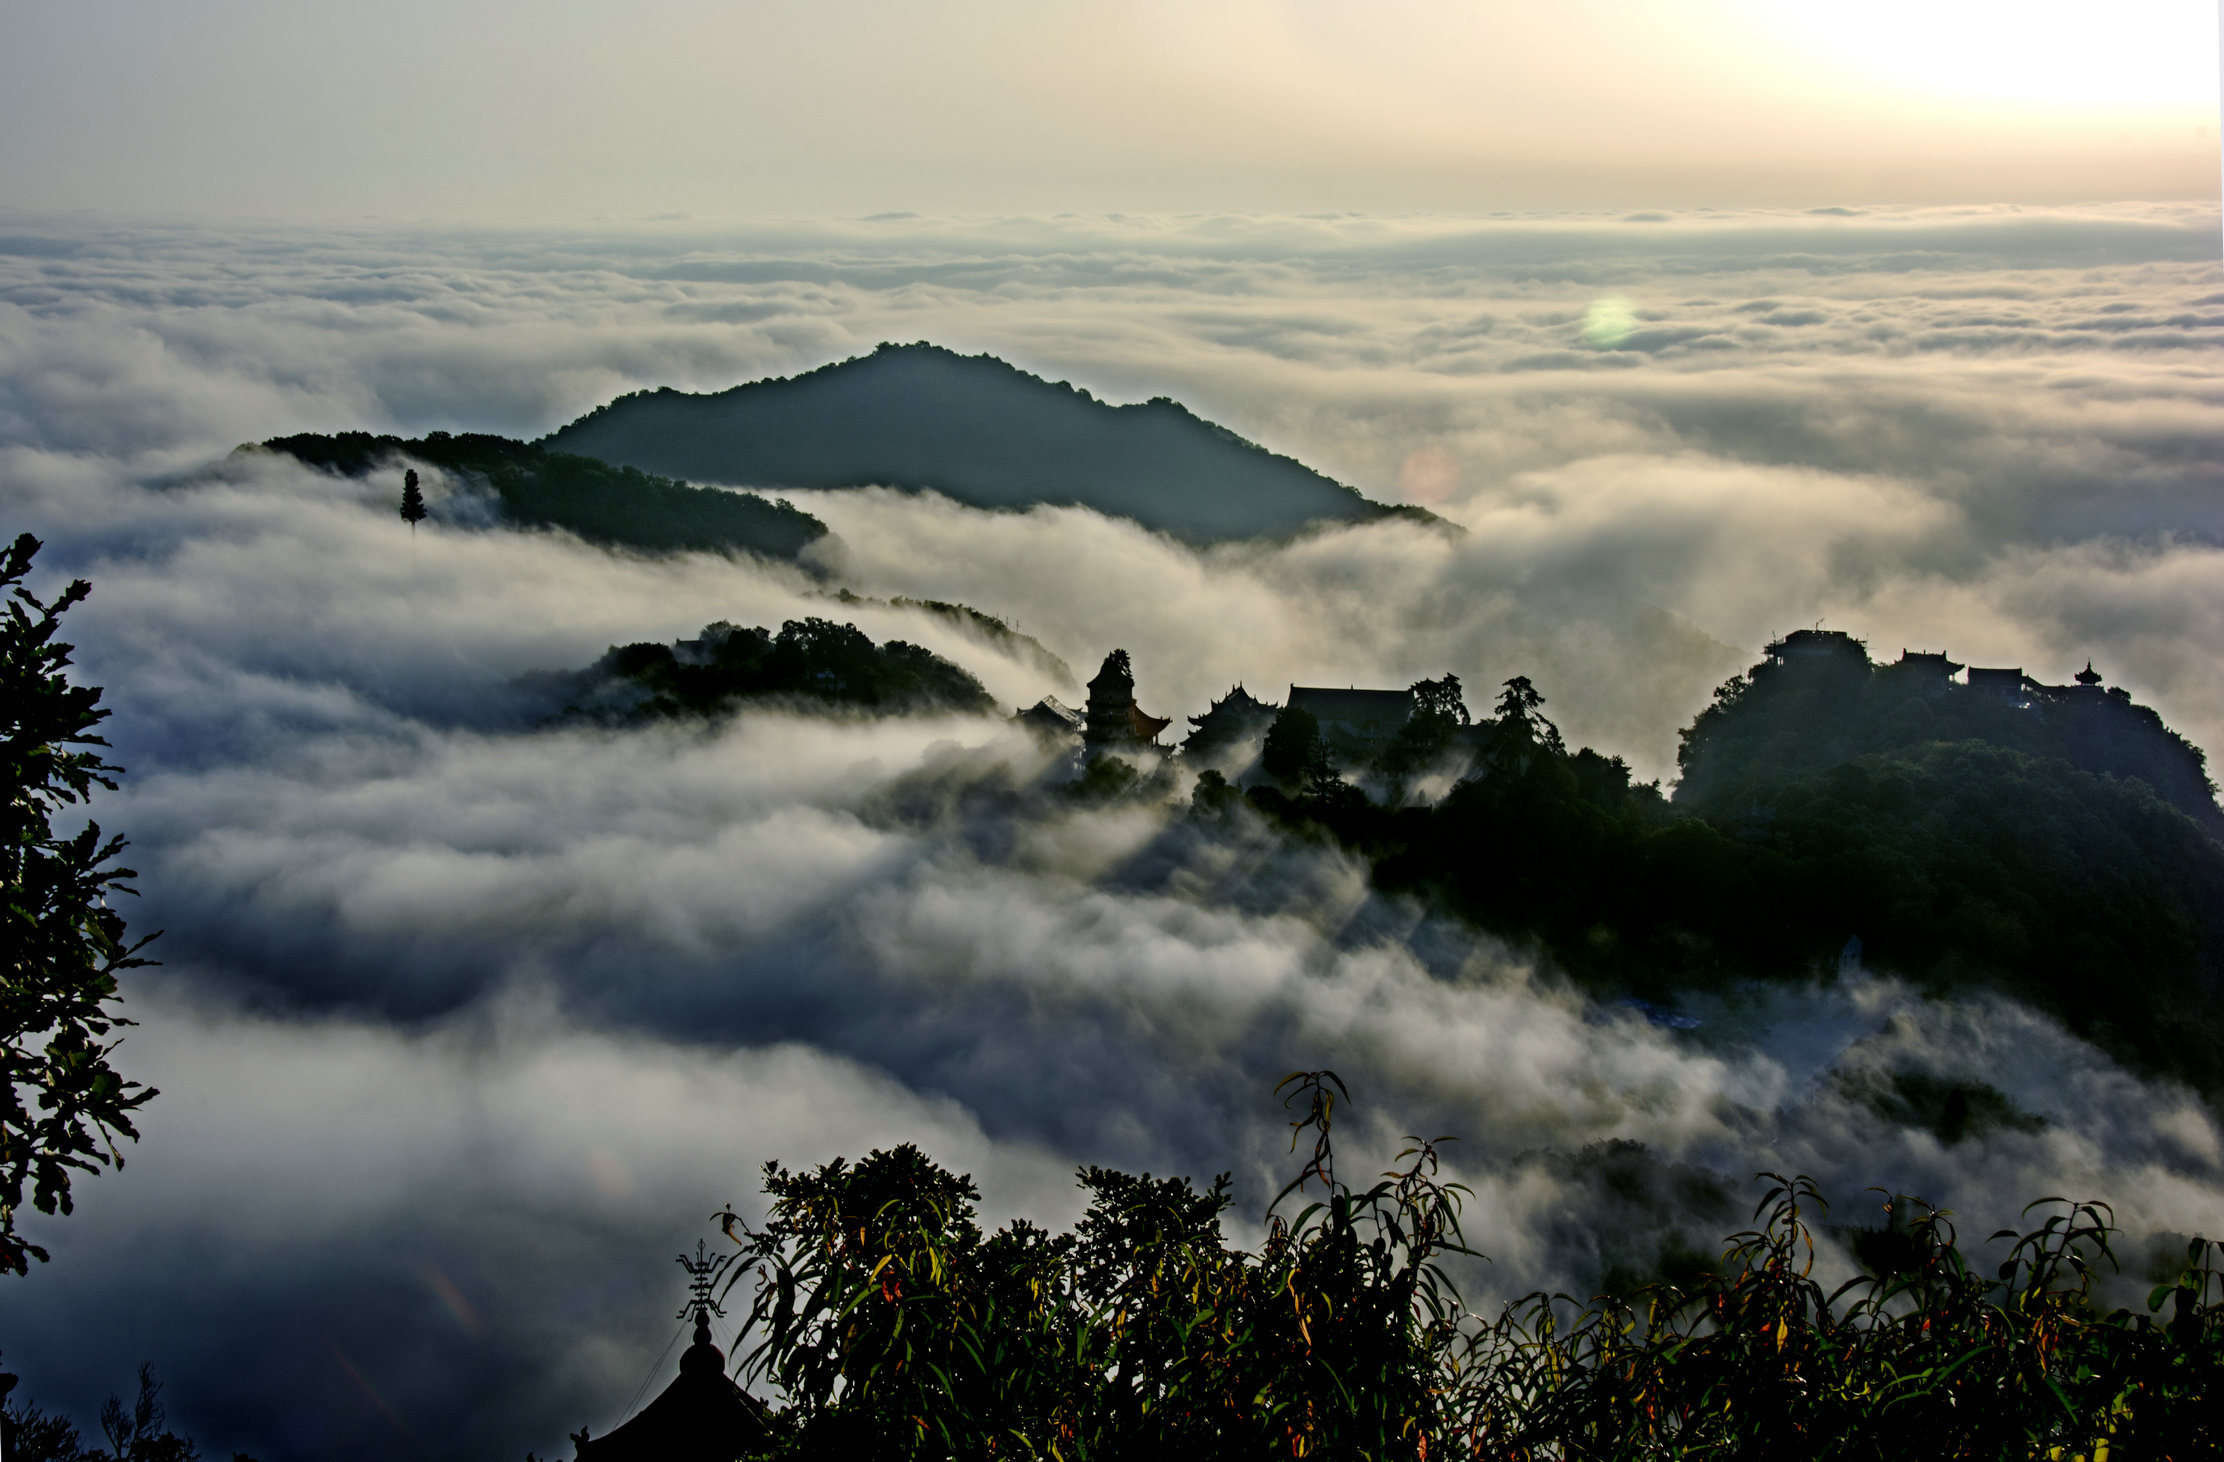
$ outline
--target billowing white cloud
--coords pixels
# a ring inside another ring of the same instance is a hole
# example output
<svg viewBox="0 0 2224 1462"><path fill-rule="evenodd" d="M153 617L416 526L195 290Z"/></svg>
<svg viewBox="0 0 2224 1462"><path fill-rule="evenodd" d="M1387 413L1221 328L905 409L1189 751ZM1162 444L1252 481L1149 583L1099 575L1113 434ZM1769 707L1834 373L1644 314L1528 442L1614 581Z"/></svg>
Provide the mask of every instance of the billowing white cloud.
<svg viewBox="0 0 2224 1462"><path fill-rule="evenodd" d="M1271 1082L1294 1066L1333 1065L1359 1090L1352 1141L1376 1153L1405 1131L1457 1132L1487 1296L1588 1281L1657 1223L1705 1233L1758 1167L1812 1171L1846 1204L1877 1182L1954 1205L1978 1234L2048 1190L2109 1197L2138 1234L2216 1230L2224 1189L2215 1116L2007 1004L1926 1002L1880 975L1693 1003L1691 1032L1586 1003L1506 949L1369 891L1359 867L1260 833L1204 837L1168 805L1076 806L1037 747L993 717L866 722L751 713L718 728L548 726L553 681L618 643L823 613L951 655L1012 706L1060 686L931 614L830 601L828 589L967 601L1037 637L1085 676L1115 644L1131 651L1147 708L1190 715L1233 683L1394 683L1455 670L1479 707L1506 675L1531 674L1570 735L1672 775L1675 728L1771 634L1826 615L1889 657L1903 643L2056 677L2091 658L2205 745L2224 746L2224 526L2214 516L2224 295L2200 213L1387 223L1378 220L884 221L713 235L214 235L24 219L0 256L0 503L50 543L41 573L95 581L69 623L86 679L106 686L126 789L99 805L144 872L134 927L165 928L164 968L135 978L127 1069L165 1088L127 1171L88 1181L2 1338L34 1397L86 1411L152 1358L179 1419L261 1456L388 1456L399 1424L432 1455L561 1448L561 1430L614 1423L668 1335L676 1250L720 1201L753 1199L752 1169L912 1138L983 1182L991 1214L1070 1220L1074 1162L1236 1176L1247 1218L1289 1168ZM406 531L392 474L345 484L233 445L296 428L541 430L634 385L718 386L920 336L1002 355L1122 401L1163 393L1387 498L1424 494L1465 536L1393 524L1201 552L1076 509L989 515L890 491L797 495L836 532L818 566L610 554L556 534L501 531L435 474L431 523ZM1953 1145L1877 1103L1894 1072L1989 1083L2033 1119ZM1652 1216L1613 1207L1626 1173L1662 1196ZM1603 298L1627 300L1627 331L1585 339Z"/></svg>
<svg viewBox="0 0 2224 1462"><path fill-rule="evenodd" d="M564 1454L566 1431L610 1429L677 1326L671 1257L715 1232L705 1220L729 1201L758 1217L757 1169L771 1159L794 1165L912 1140L981 1183L992 1222L1017 1210L1070 1220L1080 1209L1066 1162L1023 1139L995 1141L953 1100L920 1096L859 1064L794 1044L715 1048L584 1028L523 993L486 1002L467 1019L416 1032L349 1018L274 1020L156 997L139 999L130 1065L163 1090L126 1169L81 1192L78 1213L51 1233L56 1260L27 1279L9 1331L10 1356L54 1402L89 1409L143 1357L158 1361L173 1414L208 1440L277 1456L386 1455L421 1447L443 1455Z"/></svg>

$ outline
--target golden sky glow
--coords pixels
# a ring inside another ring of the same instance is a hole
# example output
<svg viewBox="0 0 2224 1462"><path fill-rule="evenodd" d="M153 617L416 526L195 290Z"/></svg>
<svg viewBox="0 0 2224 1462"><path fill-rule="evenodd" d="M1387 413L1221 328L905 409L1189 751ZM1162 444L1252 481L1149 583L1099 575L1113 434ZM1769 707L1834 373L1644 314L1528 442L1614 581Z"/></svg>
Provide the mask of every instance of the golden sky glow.
<svg viewBox="0 0 2224 1462"><path fill-rule="evenodd" d="M843 211L1593 208L2214 197L2217 177L2217 10L2210 0L2116 0L2105 6L1958 0L1876 0L1857 6L1769 0L1370 0L1133 0L1117 7L1021 0L824 0L811 6L676 0L612 7L575 0L396 0L382 7L185 0L150 9L0 0L0 203L231 212L578 216Z"/></svg>
<svg viewBox="0 0 2224 1462"><path fill-rule="evenodd" d="M1943 5L1930 0L1872 0L1854 7L1755 0L1744 5L1761 36L1781 35L1782 44L1816 60L1818 78L1880 99L1897 96L1957 109L2106 118L2195 113L2214 121L2218 80L2215 7L2206 0L2115 0L2105 5L2048 0L2011 4L1973 0Z"/></svg>

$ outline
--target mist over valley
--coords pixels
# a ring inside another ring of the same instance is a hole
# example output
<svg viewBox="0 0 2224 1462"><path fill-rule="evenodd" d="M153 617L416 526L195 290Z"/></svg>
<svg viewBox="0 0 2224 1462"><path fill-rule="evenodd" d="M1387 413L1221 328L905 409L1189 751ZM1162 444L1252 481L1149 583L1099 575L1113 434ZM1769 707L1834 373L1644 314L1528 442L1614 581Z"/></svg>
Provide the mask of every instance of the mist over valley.
<svg viewBox="0 0 2224 1462"><path fill-rule="evenodd" d="M1445 1171L1468 1186L1469 1303L1643 1282L1747 1222L1759 1171L1812 1174L1833 1206L1817 1267L1847 1277L1879 1186L1946 1206L1979 1238L2048 1193L2113 1203L2130 1304L2173 1244L2224 1231L2218 983L2224 976L2224 844L2202 757L2224 750L2224 292L2211 207L1427 217L934 219L524 232L197 228L10 213L0 243L0 483L11 531L38 534L41 593L82 575L73 680L101 686L121 785L91 806L140 872L126 915L162 964L127 975L121 1069L159 1088L124 1168L79 1182L74 1215L24 1219L54 1258L15 1283L0 1344L40 1404L87 1417L147 1359L181 1430L262 1457L563 1455L569 1430L610 1431L669 1369L674 1267L723 1204L762 1218L758 1171L910 1143L979 1184L984 1222L1074 1223L1084 1165L1232 1180L1231 1235L1246 1244L1294 1166L1278 1079L1332 1067L1353 1091L1338 1150L1371 1172L1410 1134L1455 1134ZM1079 712L1113 651L1129 657L1133 708L1173 745L1239 686L1273 711L1301 688L1405 692L1455 676L1469 716L1371 739L1316 720L1323 760L1266 768L1268 716L1188 756L1119 744L1092 774L1079 736L1013 719L1048 697ZM396 517L411 472L428 516Z"/></svg>

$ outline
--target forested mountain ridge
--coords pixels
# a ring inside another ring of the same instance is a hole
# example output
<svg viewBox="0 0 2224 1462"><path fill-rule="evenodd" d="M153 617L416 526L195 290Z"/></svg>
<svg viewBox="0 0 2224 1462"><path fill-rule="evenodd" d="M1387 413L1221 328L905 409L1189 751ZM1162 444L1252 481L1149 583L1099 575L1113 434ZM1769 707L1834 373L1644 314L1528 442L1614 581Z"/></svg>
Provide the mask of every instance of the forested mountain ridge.
<svg viewBox="0 0 2224 1462"><path fill-rule="evenodd" d="M778 632L720 622L706 626L698 637L671 645L643 642L613 648L582 675L572 710L578 714L632 720L722 715L751 702L789 702L825 707L844 707L876 715L943 712L986 713L997 703L969 672L921 647L894 639L878 645L853 625L814 618L786 621Z"/></svg>
<svg viewBox="0 0 2224 1462"><path fill-rule="evenodd" d="M1379 888L1418 895L1535 950L1583 985L1653 1001L1738 982L1828 972L1847 958L1937 989L1992 987L2028 1001L2125 1058L2224 1096L2224 846L2201 754L2126 695L2031 686L2022 705L1925 672L1870 664L1838 646L1815 657L1779 656L1728 682L1684 736L1687 780L1671 801L1615 758L1565 746L1526 679L1512 681L1493 718L1402 730L1370 764L1339 762L1321 735L1242 800L1284 827L1321 829L1370 861ZM1431 742L1462 759L1466 771L1434 805L1405 802L1398 764ZM1238 794L1208 770L1194 800L1207 821L1224 819ZM1276 725L1287 730L1302 714L1285 708ZM1341 771L1380 789L1373 797Z"/></svg>
<svg viewBox="0 0 2224 1462"><path fill-rule="evenodd" d="M1139 405L1113 406L1065 383L1052 383L987 355L969 357L923 343L891 346L793 377L765 379L707 395L664 389L624 395L553 433L542 445L692 480L774 488L843 488L875 485L933 490L975 507L1015 510L1041 504L1085 506L1199 543L1286 535L1318 522L1360 522L1396 514L1439 522L1424 510L1381 505L1288 457L1274 454L1162 397Z"/></svg>
<svg viewBox="0 0 2224 1462"><path fill-rule="evenodd" d="M356 431L325 435L307 433L269 439L261 446L342 476L358 476L387 461L406 458L484 482L499 498L504 517L520 524L562 527L596 543L655 551L745 551L789 560L827 533L824 523L790 505L752 494L697 487L638 470L488 434L433 432L415 440Z"/></svg>
<svg viewBox="0 0 2224 1462"><path fill-rule="evenodd" d="M859 595L845 588L831 592L832 599L846 606L887 607L924 613L953 624L975 639L1053 679L1057 689L1070 690L1076 682L1070 666L1034 636L1021 632L1001 619L963 603L898 595L885 601Z"/></svg>
<svg viewBox="0 0 2224 1462"><path fill-rule="evenodd" d="M2046 686L2016 672L1977 672L1990 683L1957 683L1944 655L1905 654L1895 663L1873 663L1861 641L1833 631L1798 631L1771 646L1768 658L1719 688L1712 702L1681 735L1677 804L1718 813L1833 765L1876 754L1902 753L1934 743L1974 741L2066 762L2082 772L2140 781L2164 801L2224 838L2224 809L2219 808L2203 754L2120 689L2104 690L2089 666L2074 685Z"/></svg>

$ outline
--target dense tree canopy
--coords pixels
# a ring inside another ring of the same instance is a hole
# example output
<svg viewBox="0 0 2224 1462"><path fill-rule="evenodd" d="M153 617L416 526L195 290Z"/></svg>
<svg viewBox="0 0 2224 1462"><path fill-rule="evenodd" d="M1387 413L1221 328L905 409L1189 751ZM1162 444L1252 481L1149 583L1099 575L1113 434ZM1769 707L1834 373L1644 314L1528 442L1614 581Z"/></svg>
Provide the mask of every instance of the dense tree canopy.
<svg viewBox="0 0 2224 1462"><path fill-rule="evenodd" d="M2046 1200L2028 1232L1995 1234L2006 1255L1987 1278L1961 1248L1949 1216L1917 1200L1895 1199L1879 1224L1844 1230L1866 1271L1831 1292L1814 1279L1814 1232L1827 1210L1810 1182L1769 1176L1751 1227L1667 1279L1587 1303L1537 1293L1488 1316L1465 1307L1450 1270L1470 1249L1459 1224L1465 1189L1439 1178L1436 1144L1415 1139L1383 1175L1360 1187L1339 1178L1331 1130L1343 1086L1330 1071L1286 1079L1307 1159L1272 1205L1256 1252L1230 1247L1221 1228L1228 1185L1082 1168L1088 1212L1063 1235L1019 1219L985 1235L974 1216L979 1190L908 1145L801 1173L766 1166L770 1214L761 1227L720 1215L739 1252L726 1281L749 1298L739 1366L781 1403L761 1457L1149 1459L1167 1457L1602 1459L1785 1456L1900 1462L1907 1457L2208 1456L2224 1441L2224 1293L2217 1245L2194 1239L2181 1272L2151 1292L2146 1313L2098 1311L2092 1282L2114 1262L2106 1206Z"/></svg>
<svg viewBox="0 0 2224 1462"><path fill-rule="evenodd" d="M304 434L270 439L262 445L316 467L354 477L385 462L406 458L484 482L499 498L505 515L517 523L561 527L597 543L655 551L745 551L787 559L826 534L823 523L789 504L746 493L694 486L641 471L487 434L434 432L419 440L347 431L330 435Z"/></svg>
<svg viewBox="0 0 2224 1462"><path fill-rule="evenodd" d="M1285 706L1276 713L1266 732L1261 753L1261 767L1270 776L1285 784L1300 783L1308 778L1334 775L1333 760L1317 719L1311 712L1296 706Z"/></svg>
<svg viewBox="0 0 2224 1462"><path fill-rule="evenodd" d="M853 625L808 618L784 623L778 633L720 623L707 626L697 639L672 646L641 642L612 650L597 669L641 693L627 702L631 714L649 716L718 714L748 701L782 697L850 706L886 713L935 711L982 712L996 707L986 690L965 670L923 648L897 640L878 645Z"/></svg>
<svg viewBox="0 0 2224 1462"><path fill-rule="evenodd" d="M1422 680L1409 687L1413 700L1413 711L1404 725L1399 728L1378 758L1381 769L1392 778L1404 778L1428 769L1450 752L1462 730L1472 724L1472 717L1466 705L1458 677L1448 673L1438 680Z"/></svg>
<svg viewBox="0 0 2224 1462"><path fill-rule="evenodd" d="M2224 823L2201 751L2164 725L2157 713L2122 694L2078 687L2029 689L2015 697L1982 694L1948 681L1916 659L1874 666L1858 642L1847 639L1830 654L1769 659L1725 683L1681 737L1678 803L1710 811L1863 756L1900 753L1938 743L1979 741L2098 775L2140 780L2157 796L2223 837Z"/></svg>
<svg viewBox="0 0 2224 1462"><path fill-rule="evenodd" d="M1656 1000L1730 981L1825 972L1855 948L1869 965L1942 988L1986 985L2026 998L2122 1056L2224 1092L2224 848L2199 810L2215 811L2196 753L2143 707L2100 695L2020 710L1969 694L1900 693L1893 675L1856 656L1797 666L1766 666L1731 682L1685 738L1686 782L1672 803L1618 759L1566 747L1526 677L1507 682L1493 717L1474 727L1470 770L1432 807L1370 801L1354 785L1312 783L1293 797L1266 785L1249 790L1250 805L1288 826L1317 826L1373 859L1379 885L1436 898L1484 927L1533 944L1557 967L1594 987ZM1394 741L1380 765L1396 774ZM2140 770L2177 789L2166 797Z"/></svg>
<svg viewBox="0 0 2224 1462"><path fill-rule="evenodd" d="M72 1175L124 1164L116 1139L136 1139L132 1117L156 1092L120 1075L111 1064L117 1028L131 1023L115 1011L118 972L142 964L109 897L127 891L133 871L115 864L125 844L88 821L74 831L55 829L55 815L86 801L95 787L113 788L116 769L98 754L108 743L92 730L107 716L99 688L71 684L65 674L74 647L57 639L61 615L91 592L82 579L44 602L23 585L41 543L25 533L0 558L0 586L9 596L0 628L0 726L4 726L5 836L0 838L0 883L5 889L5 976L0 988L0 1059L6 1074L0 1093L0 1268L20 1274L48 1254L18 1231L27 1187L32 1205L41 1213L70 1212Z"/></svg>

